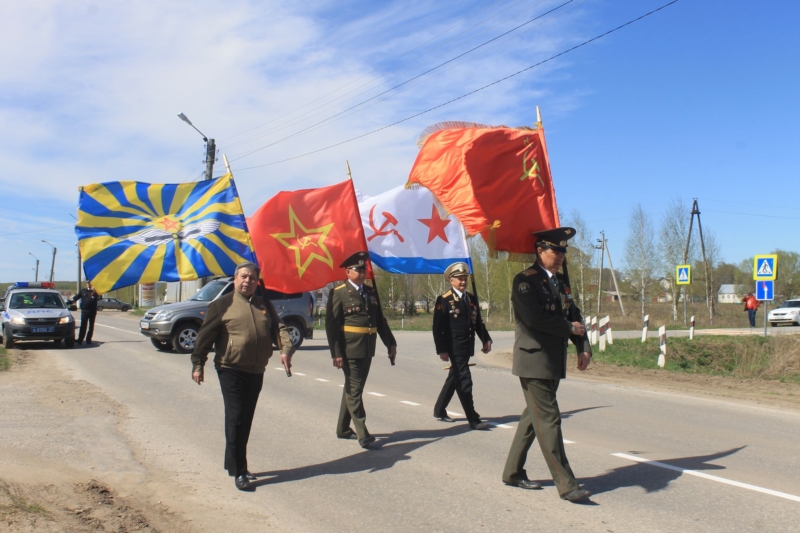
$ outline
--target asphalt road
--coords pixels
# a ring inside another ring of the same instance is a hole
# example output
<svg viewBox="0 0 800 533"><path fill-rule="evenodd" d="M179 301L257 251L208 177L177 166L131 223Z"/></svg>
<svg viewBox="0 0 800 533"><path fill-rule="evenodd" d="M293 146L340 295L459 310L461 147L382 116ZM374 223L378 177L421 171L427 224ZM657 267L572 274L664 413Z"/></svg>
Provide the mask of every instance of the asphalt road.
<svg viewBox="0 0 800 533"><path fill-rule="evenodd" d="M392 367L383 353L375 358L366 391L367 424L380 441L376 450L363 451L355 441L337 440L334 431L344 377L332 366L324 338L306 342L294 357L294 376L288 379L275 358L268 367L249 447L250 470L260 476L255 494L238 493L223 469L222 399L212 365L207 365L207 382L201 387L191 382L189 356L158 352L138 332L136 319L105 311L98 317L95 337L98 347L57 351L59 363L77 379L86 379L129 410L121 429L145 466L169 478L178 490L200 491L206 510L223 512L221 501L240 501L244 523L230 522L230 531L263 531L271 528L309 532L352 531L406 532L411 531L665 531L796 531L800 520L800 413L582 381L573 368L559 391L568 456L579 481L595 493L590 502L576 505L559 499L537 446L533 445L527 465L530 478L544 482L543 491L528 491L503 486L500 475L524 401L517 380L507 370L479 365L473 368L476 408L493 425L490 431L470 431L463 416L453 425L432 418L432 407L445 377L428 332L398 332L398 364ZM509 350L513 339L511 333L496 333L495 350ZM450 407L456 413L463 412L456 397Z"/></svg>

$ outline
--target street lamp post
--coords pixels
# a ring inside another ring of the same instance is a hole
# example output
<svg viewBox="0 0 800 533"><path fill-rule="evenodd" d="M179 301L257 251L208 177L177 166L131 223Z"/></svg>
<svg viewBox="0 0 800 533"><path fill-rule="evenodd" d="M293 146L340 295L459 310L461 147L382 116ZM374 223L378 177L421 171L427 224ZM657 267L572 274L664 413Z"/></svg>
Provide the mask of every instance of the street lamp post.
<svg viewBox="0 0 800 533"><path fill-rule="evenodd" d="M181 112L177 116L183 121L189 125L199 133L200 133L206 143L206 165L205 180L211 180L213 175L213 168L216 156L216 152L215 139L209 139L196 127L193 124L185 114ZM200 287L204 286L206 281L205 277L198 279Z"/></svg>
<svg viewBox="0 0 800 533"><path fill-rule="evenodd" d="M38 282L38 275L40 260L35 255L30 252L28 252L29 254L30 255L35 258L36 262L35 273L35 281Z"/></svg>
<svg viewBox="0 0 800 533"><path fill-rule="evenodd" d="M54 268L57 249L54 245L45 240L40 241L49 245L53 248L52 259L50 275L50 282L53 282L54 276Z"/></svg>

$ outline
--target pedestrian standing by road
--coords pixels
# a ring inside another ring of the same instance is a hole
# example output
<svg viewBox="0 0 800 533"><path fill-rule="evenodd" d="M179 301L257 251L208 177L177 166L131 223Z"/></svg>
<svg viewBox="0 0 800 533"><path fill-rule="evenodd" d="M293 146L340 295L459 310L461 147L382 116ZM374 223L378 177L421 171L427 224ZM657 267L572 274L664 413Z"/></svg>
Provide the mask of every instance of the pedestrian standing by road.
<svg viewBox="0 0 800 533"><path fill-rule="evenodd" d="M512 301L516 323L512 373L519 377L526 403L514 436L503 474L503 481L508 485L528 489L540 489L542 484L528 479L524 466L529 448L536 437L561 499L576 501L591 497L591 492L579 487L566 456L561 428L561 418L556 396L560 380L566 378L567 350L569 340L575 344L578 354L578 370L583 371L588 367L591 356L591 348L579 310L571 298L568 282L559 271L565 259L568 240L575 236L575 229L565 227L535 232L537 261L534 265L514 277L512 289Z"/></svg>
<svg viewBox="0 0 800 533"><path fill-rule="evenodd" d="M396 354L396 342L380 307L375 288L365 285L367 253L362 251L353 254L339 266L346 269L347 280L329 291L326 312L326 331L334 367L343 369L345 380L336 431L337 437L341 439L357 439L362 448L367 448L376 441L365 426L366 417L362 395L376 348L377 334L387 348L390 361L394 365ZM355 431L349 426L352 419Z"/></svg>
<svg viewBox="0 0 800 533"><path fill-rule="evenodd" d="M466 290L469 272L467 263L459 262L449 265L444 274L453 288L438 297L435 304L432 329L436 351L442 361L450 361L449 373L435 405L433 416L444 422L455 422L447 413L447 407L456 391L471 429L480 430L488 429L488 424L480 420L480 415L475 411L473 401L473 383L469 366L469 360L474 354L476 333L482 343L482 353L490 353L492 340L482 320L477 298Z"/></svg>
<svg viewBox="0 0 800 533"><path fill-rule="evenodd" d="M264 372L273 351L273 341L281 352L281 360L288 373L294 349L286 326L279 318L272 304L258 288L260 269L255 263L246 262L237 266L234 275L234 291L214 301L209 305L206 317L198 333L191 359L193 365L192 378L199 386L204 380L204 366L212 346L215 351L214 365L218 375L224 402L226 443L224 467L235 480L235 486L240 490L253 490L250 480L255 479L248 469L246 451L257 401L262 388Z"/></svg>
<svg viewBox="0 0 800 533"><path fill-rule="evenodd" d="M76 345L82 345L85 337L87 346L91 344L93 335L94 327L97 311L97 304L100 297L94 289L90 281L87 281L85 289L83 289L70 300L74 303L80 299L81 322L78 337L76 340Z"/></svg>
<svg viewBox="0 0 800 533"><path fill-rule="evenodd" d="M756 298L752 292L750 292L740 300L745 304L745 310L747 311L750 325L751 328L754 328L756 323L756 316L757 310L761 302Z"/></svg>

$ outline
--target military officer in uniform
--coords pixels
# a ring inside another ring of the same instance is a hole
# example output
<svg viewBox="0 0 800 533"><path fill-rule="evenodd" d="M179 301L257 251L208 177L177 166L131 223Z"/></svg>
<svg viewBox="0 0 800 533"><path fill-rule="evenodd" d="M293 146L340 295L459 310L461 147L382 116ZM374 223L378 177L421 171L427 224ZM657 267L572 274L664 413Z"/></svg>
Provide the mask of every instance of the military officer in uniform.
<svg viewBox="0 0 800 533"><path fill-rule="evenodd" d="M558 272L564 262L568 240L576 235L573 228L562 227L535 233L537 259L535 265L515 276L512 288L512 300L516 323L512 373L519 377L526 403L513 440L503 474L503 481L508 485L528 489L539 489L542 485L528 479L524 467L528 450L536 438L562 500L576 501L591 497L591 492L579 487L566 456L561 428L561 420L556 394L560 380L566 377L567 351L569 340L576 346L578 354L578 370L583 371L588 367L591 356L591 348L579 310L571 298L570 289L564 276Z"/></svg>
<svg viewBox="0 0 800 533"><path fill-rule="evenodd" d="M434 408L434 417L445 422L454 422L447 414L447 406L456 392L463 408L471 429L483 430L488 429L488 424L480 420L480 416L474 409L472 392L473 384L468 361L474 354L476 333L482 343L482 353L488 353L491 349L492 340L482 320L476 296L465 291L469 274L468 265L462 261L449 265L444 274L453 287L438 297L435 304L432 329L436 351L442 361L451 361L449 373Z"/></svg>
<svg viewBox="0 0 800 533"><path fill-rule="evenodd" d="M382 312L375 289L365 285L367 253L362 251L353 254L339 266L346 269L347 280L329 292L326 310L326 331L334 366L344 371L345 380L336 432L338 439L357 439L363 448L368 448L376 439L367 431L362 395L376 348L377 335L387 348L390 361L394 364L396 353L396 342ZM352 419L355 431L349 426Z"/></svg>

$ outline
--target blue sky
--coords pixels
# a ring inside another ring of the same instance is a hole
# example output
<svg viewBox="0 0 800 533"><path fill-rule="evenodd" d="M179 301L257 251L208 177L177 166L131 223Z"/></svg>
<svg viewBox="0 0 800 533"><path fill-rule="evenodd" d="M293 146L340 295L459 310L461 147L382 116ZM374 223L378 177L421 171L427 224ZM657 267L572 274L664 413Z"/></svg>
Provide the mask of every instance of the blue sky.
<svg viewBox="0 0 800 533"><path fill-rule="evenodd" d="M769 2L683 0L618 32L482 92L357 141L283 163L262 166L334 144L411 116L538 62L660 6L667 0L577 0L485 47L320 126L301 131L559 5L567 0L308 2L247 1L75 2L26 2L5 6L0 32L0 281L30 279L35 254L49 270L51 249L41 238L57 245L56 279L74 279L77 266L73 221L80 185L101 181L134 180L165 183L198 179L205 148L199 135L175 116L182 111L229 156L247 215L278 191L332 184L345 178L344 159L349 159L357 187L373 196L405 182L417 151L416 138L427 126L447 119L511 125L533 124L537 104L542 110L561 215L579 210L594 233L604 229L617 263L621 263L630 209L639 202L657 224L670 198L699 199L704 230L714 231L725 261L734 262L778 248L800 252L800 106L797 101L800 66L800 3L788 0Z"/></svg>

